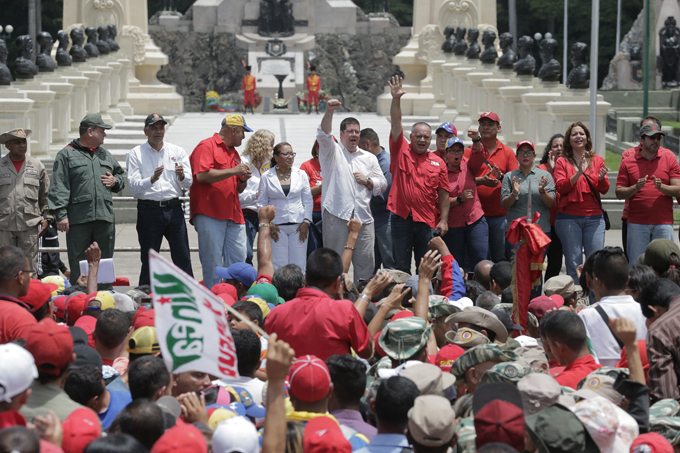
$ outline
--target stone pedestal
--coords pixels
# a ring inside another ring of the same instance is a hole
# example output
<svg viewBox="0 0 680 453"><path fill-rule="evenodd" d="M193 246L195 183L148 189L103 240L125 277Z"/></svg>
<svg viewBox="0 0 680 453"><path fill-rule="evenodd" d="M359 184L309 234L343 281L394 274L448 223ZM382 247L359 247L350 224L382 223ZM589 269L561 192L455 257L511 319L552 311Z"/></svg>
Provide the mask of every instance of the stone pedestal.
<svg viewBox="0 0 680 453"><path fill-rule="evenodd" d="M70 115L69 122L66 129L66 133L76 130L80 121L87 113L87 87L89 83L89 78L79 71L71 67L62 67L57 69L56 74L68 83L72 84L74 88L69 98L70 106Z"/></svg>
<svg viewBox="0 0 680 453"><path fill-rule="evenodd" d="M20 128L29 129L29 113L32 109L35 101L27 97L27 95L11 85L0 87L0 130L5 131ZM31 140L28 140L28 153L32 154Z"/></svg>
<svg viewBox="0 0 680 453"><path fill-rule="evenodd" d="M500 112L497 112L501 120L502 131L506 145L512 147L524 138L524 128L526 123L522 106L522 95L532 91L533 86L520 86L515 85L511 86L505 86L498 89L499 93L502 98L500 102Z"/></svg>
<svg viewBox="0 0 680 453"><path fill-rule="evenodd" d="M552 134L546 136L545 131L551 131L555 129L554 124L554 119L548 114L547 103L561 99L561 93L539 92L532 92L521 95L522 103L522 108L524 112L523 118L525 122L522 128L524 132L524 138L532 141L538 149L545 146L549 138Z"/></svg>
<svg viewBox="0 0 680 453"><path fill-rule="evenodd" d="M483 81L494 74L491 72L481 72L486 67L482 66L475 72L467 73L467 78L470 88L470 115L472 122L476 121L479 115L485 111L489 111L489 103L486 95L486 91L483 86Z"/></svg>
<svg viewBox="0 0 680 453"><path fill-rule="evenodd" d="M28 119L27 123L24 127L32 130L33 132L29 139L31 146L31 154L35 156L46 155L49 153L49 148L52 141L52 110L51 106L55 99L56 93L40 82L33 79L15 81L12 86L18 90L28 98L35 101L28 112Z"/></svg>
<svg viewBox="0 0 680 453"><path fill-rule="evenodd" d="M463 124L466 127L472 122L470 108L471 93L470 92L470 85L466 75L476 70L472 67L458 67L453 69L453 74L456 80L456 105L455 109L457 113L454 120L461 125L461 131L463 128Z"/></svg>
<svg viewBox="0 0 680 453"><path fill-rule="evenodd" d="M71 96L75 85L70 83L56 73L39 73L36 79L46 86L50 90L56 92L54 101L50 107L52 110L52 141L57 141L62 142L66 140L70 129L71 119Z"/></svg>
<svg viewBox="0 0 680 453"><path fill-rule="evenodd" d="M499 91L500 87L510 86L510 79L496 78L487 78L482 81L482 84L487 94L486 98L487 100L487 107L490 111L497 112L501 110L502 104L502 97Z"/></svg>

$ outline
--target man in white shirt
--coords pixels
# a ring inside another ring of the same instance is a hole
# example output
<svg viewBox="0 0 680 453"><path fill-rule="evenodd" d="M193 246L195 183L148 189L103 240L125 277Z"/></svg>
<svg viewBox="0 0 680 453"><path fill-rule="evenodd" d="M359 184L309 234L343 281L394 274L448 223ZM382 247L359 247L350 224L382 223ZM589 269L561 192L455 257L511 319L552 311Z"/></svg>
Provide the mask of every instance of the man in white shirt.
<svg viewBox="0 0 680 453"><path fill-rule="evenodd" d="M340 143L336 143L331 135L333 112L342 105L339 100L332 99L327 102L327 108L317 133L317 140L319 144L319 158L324 181L321 204L323 224L323 245L342 255L348 238L347 222L353 218L359 220L363 225L359 233L352 259L354 267L354 280L368 279L372 276L374 268L374 245L375 237L373 219L370 207L371 196L381 195L388 185L376 157L372 154L358 148L361 130L358 120L350 117L343 120L340 126Z"/></svg>
<svg viewBox="0 0 680 453"><path fill-rule="evenodd" d="M628 281L628 261L621 247L606 247L591 254L586 261L585 270L588 287L594 292L595 298L599 303L583 310L578 313L584 323L593 348L592 354L596 361L604 366L614 366L620 360L622 349L604 318L610 321L620 317L627 318L635 324L637 340L644 340L647 334L646 321L639 304L630 295L626 294L626 285ZM604 311L604 317L600 311L599 306Z"/></svg>
<svg viewBox="0 0 680 453"><path fill-rule="evenodd" d="M140 246L142 266L138 285L150 284L148 256L150 248L159 251L164 236L167 240L171 250L172 262L193 277L186 224L182 207L179 197L183 196L182 189L189 189L193 181L189 160L186 152L181 147L164 142L166 122L161 115L155 113L146 117L144 131L148 139L146 143L134 148L128 153L127 160L128 179L133 196L138 200L137 232Z"/></svg>

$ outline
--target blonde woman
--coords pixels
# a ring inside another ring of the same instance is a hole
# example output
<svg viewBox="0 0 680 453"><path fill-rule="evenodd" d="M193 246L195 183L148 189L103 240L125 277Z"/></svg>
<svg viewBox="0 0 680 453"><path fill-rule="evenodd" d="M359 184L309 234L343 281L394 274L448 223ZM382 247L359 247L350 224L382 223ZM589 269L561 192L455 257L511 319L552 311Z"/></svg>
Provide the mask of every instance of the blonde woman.
<svg viewBox="0 0 680 453"><path fill-rule="evenodd" d="M242 161L249 166L252 174L244 191L239 196L240 203L244 216L248 241L246 262L252 265L253 251L253 244L258 229L257 200L257 194L262 174L269 170L272 153L275 142L275 137L273 133L265 129L259 129L250 138L242 155Z"/></svg>

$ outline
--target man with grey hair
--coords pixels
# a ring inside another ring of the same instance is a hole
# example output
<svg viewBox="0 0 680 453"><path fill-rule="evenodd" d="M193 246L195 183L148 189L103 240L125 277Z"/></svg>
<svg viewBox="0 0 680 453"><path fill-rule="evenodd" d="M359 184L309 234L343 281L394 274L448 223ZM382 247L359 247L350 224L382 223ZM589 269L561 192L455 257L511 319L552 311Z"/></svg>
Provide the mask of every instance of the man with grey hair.
<svg viewBox="0 0 680 453"><path fill-rule="evenodd" d="M486 291L480 295L475 302L475 305L486 310L491 310L500 302L500 298L496 294L491 291Z"/></svg>
<svg viewBox="0 0 680 453"><path fill-rule="evenodd" d="M35 272L31 268L27 255L20 249L13 246L0 247L0 314L0 344L8 343L21 338L25 339L30 331L38 323L32 314L29 307L17 298L27 295L30 280Z"/></svg>

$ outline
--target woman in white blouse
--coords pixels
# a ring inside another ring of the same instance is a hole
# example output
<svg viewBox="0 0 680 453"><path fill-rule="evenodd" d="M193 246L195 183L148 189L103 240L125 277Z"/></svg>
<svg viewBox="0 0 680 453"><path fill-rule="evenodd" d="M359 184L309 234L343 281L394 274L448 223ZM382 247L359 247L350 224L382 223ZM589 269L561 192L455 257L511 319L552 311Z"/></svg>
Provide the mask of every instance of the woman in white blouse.
<svg viewBox="0 0 680 453"><path fill-rule="evenodd" d="M308 178L305 172L297 168L293 168L295 153L289 143L283 142L274 146L274 160L277 164L263 174L260 182L257 201L258 209L267 205L273 205L276 211L276 215L271 225L272 257L274 269L290 264L297 264L305 272L306 267L307 233L312 218L313 200Z"/></svg>

